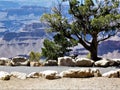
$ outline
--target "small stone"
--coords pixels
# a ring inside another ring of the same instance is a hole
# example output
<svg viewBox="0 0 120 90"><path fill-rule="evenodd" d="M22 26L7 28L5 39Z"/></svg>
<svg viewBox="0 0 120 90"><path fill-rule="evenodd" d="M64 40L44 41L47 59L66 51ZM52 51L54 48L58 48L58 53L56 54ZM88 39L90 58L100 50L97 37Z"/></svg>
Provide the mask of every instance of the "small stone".
<svg viewBox="0 0 120 90"><path fill-rule="evenodd" d="M40 64L42 63L38 62L31 61L30 64L31 67L38 67L42 65Z"/></svg>

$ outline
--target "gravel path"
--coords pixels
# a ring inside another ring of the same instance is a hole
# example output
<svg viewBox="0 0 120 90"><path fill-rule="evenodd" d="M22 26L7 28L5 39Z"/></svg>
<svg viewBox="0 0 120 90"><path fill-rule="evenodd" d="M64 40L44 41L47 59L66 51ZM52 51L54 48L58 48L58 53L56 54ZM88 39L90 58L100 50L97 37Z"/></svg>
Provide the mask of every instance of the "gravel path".
<svg viewBox="0 0 120 90"><path fill-rule="evenodd" d="M32 78L24 80L22 80L15 78L11 78L11 80L7 81L1 81L0 79L0 90L120 90L120 79L118 78L108 78L100 77L96 78L98 77L95 77L91 78L65 78L52 80L48 80L43 78L38 78L32 79Z"/></svg>
<svg viewBox="0 0 120 90"><path fill-rule="evenodd" d="M12 72L13 71L23 72L28 74L32 72L38 72L46 70L55 70L59 72L60 72L64 70L70 69L74 69L87 68L95 68L93 67L73 67L59 66L52 66L38 67L34 67L20 66L13 67L9 66L0 66L0 71ZM102 72L100 73L103 73L113 70L119 69L120 68L112 67L103 68L99 67L94 67L96 68L100 68L98 69Z"/></svg>

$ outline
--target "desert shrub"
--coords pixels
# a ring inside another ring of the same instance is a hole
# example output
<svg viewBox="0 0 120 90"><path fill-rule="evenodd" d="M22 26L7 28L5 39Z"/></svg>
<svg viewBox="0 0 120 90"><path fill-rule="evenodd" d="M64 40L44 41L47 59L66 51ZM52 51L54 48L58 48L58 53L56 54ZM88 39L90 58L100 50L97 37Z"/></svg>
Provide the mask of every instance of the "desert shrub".
<svg viewBox="0 0 120 90"><path fill-rule="evenodd" d="M29 56L30 61L39 61L41 56L41 53L37 52L35 52L31 51L29 55Z"/></svg>
<svg viewBox="0 0 120 90"><path fill-rule="evenodd" d="M89 52L86 56L86 58L91 59L91 53Z"/></svg>

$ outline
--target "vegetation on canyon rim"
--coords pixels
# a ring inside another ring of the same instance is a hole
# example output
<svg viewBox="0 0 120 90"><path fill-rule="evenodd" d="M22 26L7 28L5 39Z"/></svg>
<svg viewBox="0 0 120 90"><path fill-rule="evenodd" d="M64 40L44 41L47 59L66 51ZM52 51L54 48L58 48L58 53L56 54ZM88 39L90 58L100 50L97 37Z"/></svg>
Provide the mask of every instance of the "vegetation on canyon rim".
<svg viewBox="0 0 120 90"><path fill-rule="evenodd" d="M42 49L42 54L49 59L55 59L59 56L64 56L67 52L72 51L68 48L79 44L81 44L86 49L90 52L90 56L92 60L98 60L98 55L97 55L99 43L113 36L119 31L120 27L120 15L118 9L120 6L120 1L118 0L106 0L102 1L98 0L84 0L84 2L80 2L77 0L63 0L63 2L68 1L69 3L69 14L72 16L72 20L70 22L69 19L62 14L62 5L59 3L58 7L54 7L53 9L53 13L49 14L45 14L41 17L41 21L42 21L50 26L49 27L47 30L53 33L55 33L53 41L47 40L44 41L44 46Z"/></svg>
<svg viewBox="0 0 120 90"><path fill-rule="evenodd" d="M29 57L30 61L34 61L38 62L41 56L42 55L38 52L35 52L31 51L29 55Z"/></svg>

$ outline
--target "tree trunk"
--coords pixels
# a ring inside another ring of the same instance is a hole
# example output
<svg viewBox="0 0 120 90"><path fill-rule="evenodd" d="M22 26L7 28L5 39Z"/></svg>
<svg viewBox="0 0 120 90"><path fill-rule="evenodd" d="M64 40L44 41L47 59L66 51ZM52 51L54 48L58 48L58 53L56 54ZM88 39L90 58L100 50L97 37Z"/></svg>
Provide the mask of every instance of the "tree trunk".
<svg viewBox="0 0 120 90"><path fill-rule="evenodd" d="M90 50L89 50L91 55L91 59L95 61L99 60L98 55L98 45L97 38L97 34L95 34L94 33L92 42L90 46Z"/></svg>
<svg viewBox="0 0 120 90"><path fill-rule="evenodd" d="M90 51L90 55L92 56L90 56L92 60L97 61L98 59L97 49L91 49Z"/></svg>

